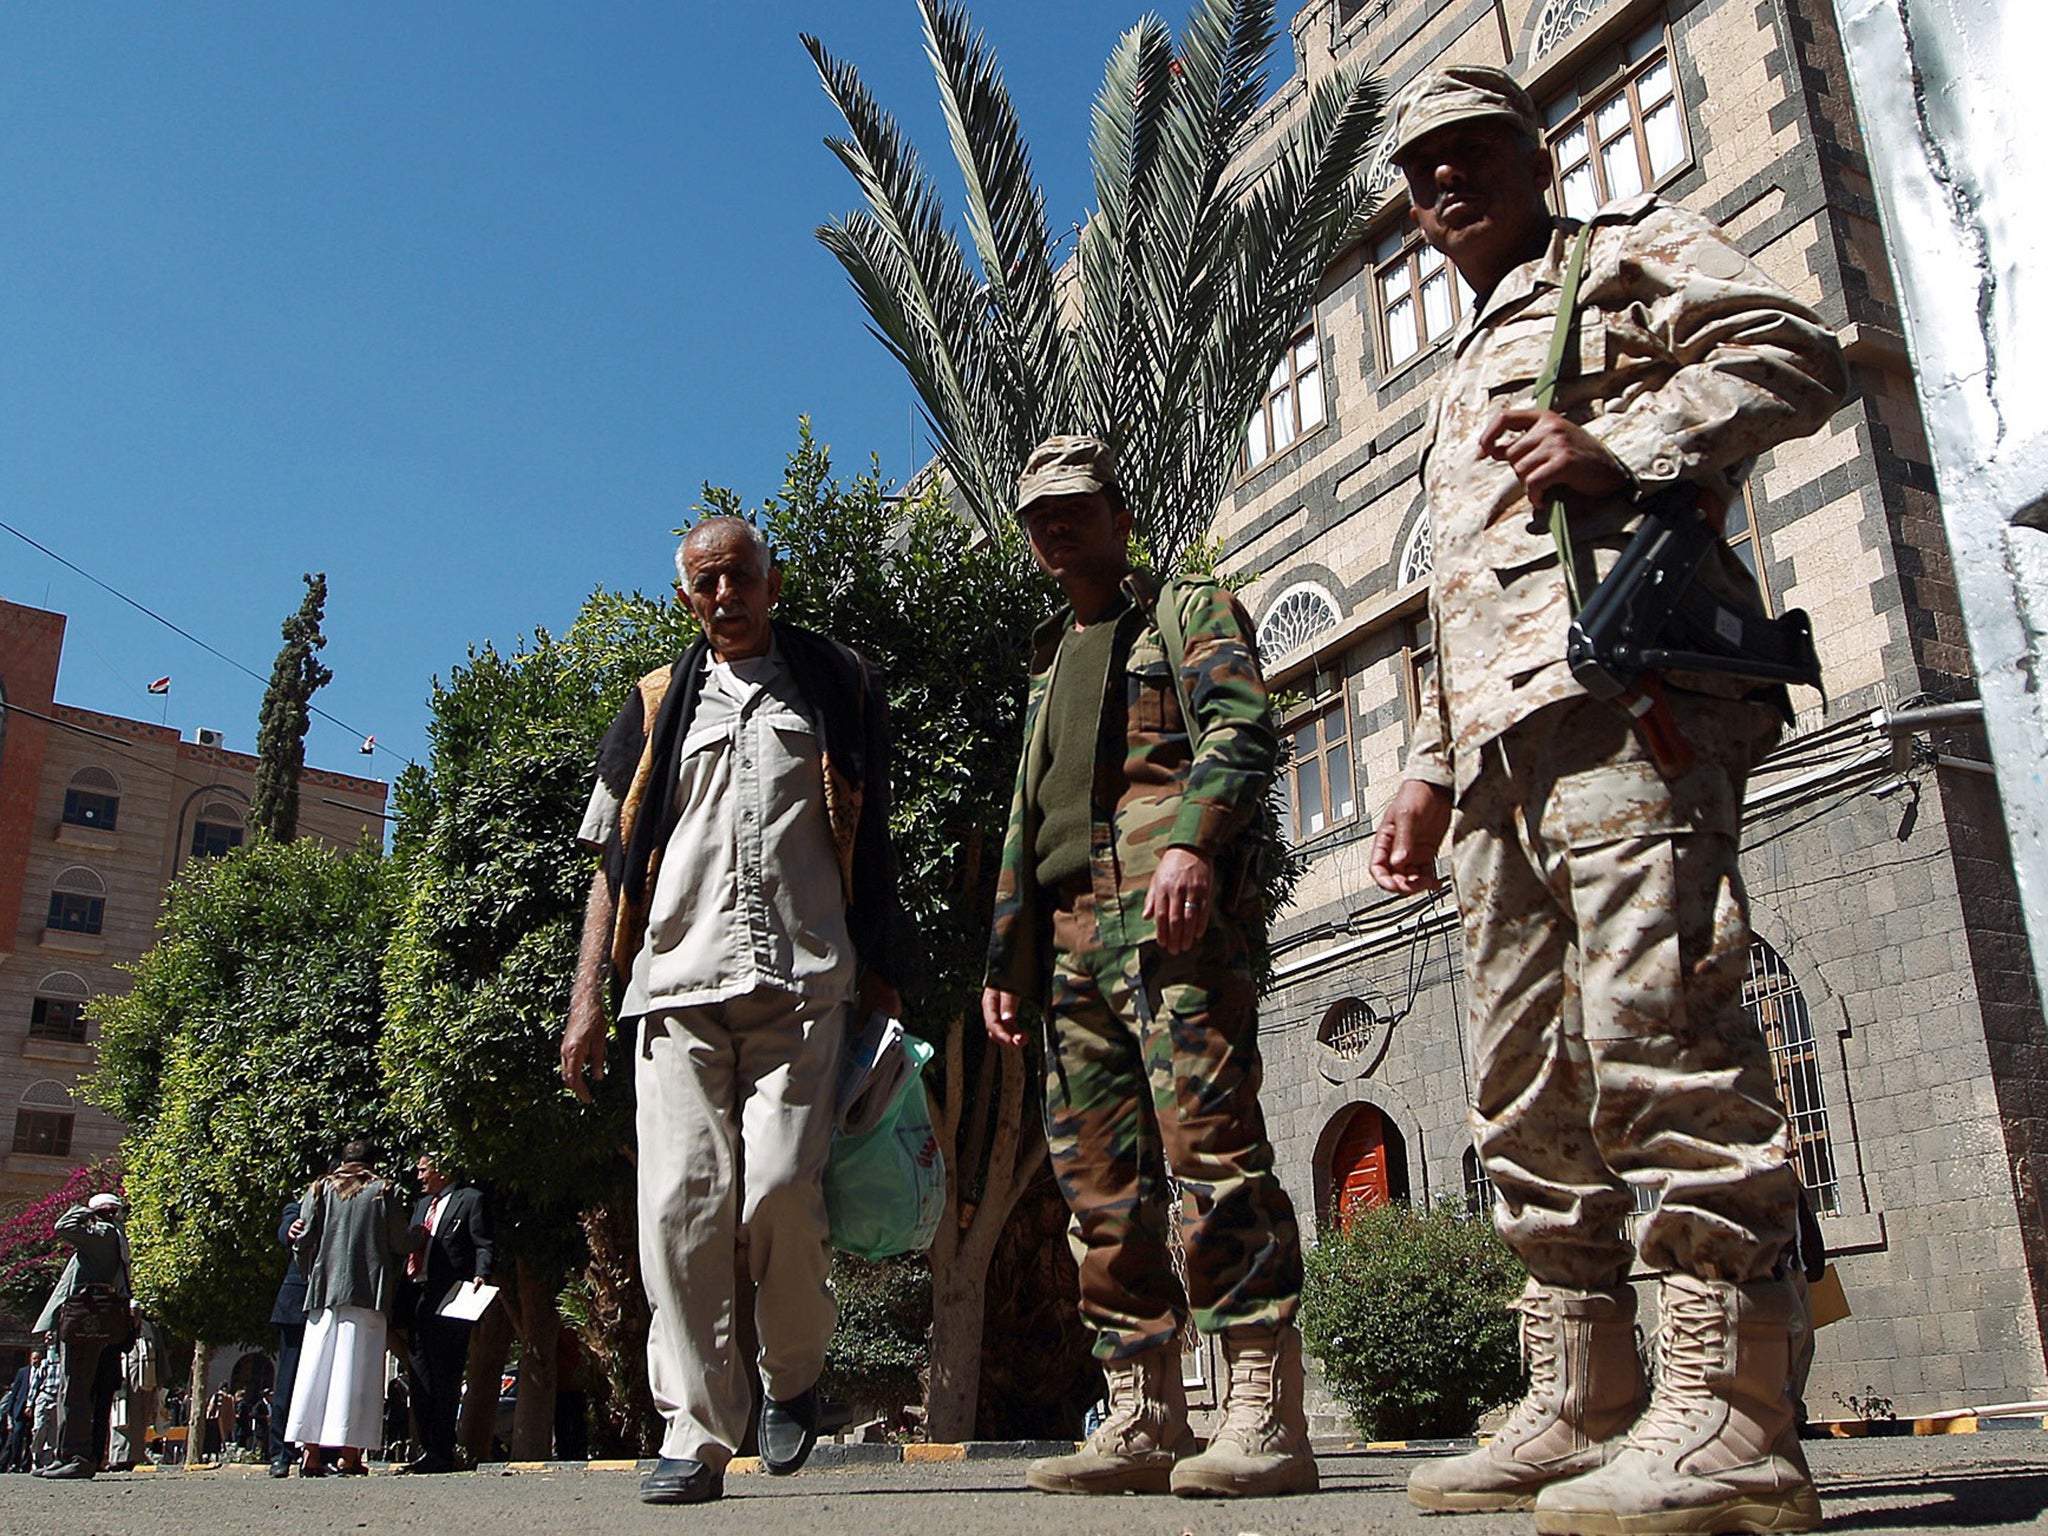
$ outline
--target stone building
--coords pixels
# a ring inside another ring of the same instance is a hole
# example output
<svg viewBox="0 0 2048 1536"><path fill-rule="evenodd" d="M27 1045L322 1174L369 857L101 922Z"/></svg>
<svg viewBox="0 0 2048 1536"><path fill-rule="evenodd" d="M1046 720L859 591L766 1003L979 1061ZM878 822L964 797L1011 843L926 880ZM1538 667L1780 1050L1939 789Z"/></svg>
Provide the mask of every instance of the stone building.
<svg viewBox="0 0 2048 1536"><path fill-rule="evenodd" d="M1745 999L1769 1036L1800 1159L1855 1315L1824 1332L1808 1401L1817 1417L1843 1415L1847 1398L1886 1398L1903 1414L2047 1396L2048 1227L2028 1170L2048 1136L2048 1053L1936 495L1833 11L1821 0L1309 0L1292 20L1297 72L1265 108L1262 145L1299 114L1315 79L1343 63L1369 66L1392 92L1432 63L1481 62L1511 68L1543 109L1565 210L1577 214L1647 188L1706 214L1840 333L1852 367L1852 395L1823 431L1763 456L1727 529L1775 608L1809 611L1828 680L1751 790L1743 846L1757 929ZM1362 241L1330 271L1247 436L1242 477L1216 520L1228 568L1260 573L1245 594L1292 734L1291 818L1311 870L1276 931L1278 981L1264 1020L1271 1125L1294 1197L1321 1230L1352 1200L1486 1201L1468 1132L1460 941L1450 899L1385 899L1366 874L1370 832L1397 783L1431 639L1425 599L1431 547L1416 474L1434 388L1470 295L1415 233L1397 177L1382 169L1382 199Z"/></svg>
<svg viewBox="0 0 2048 1536"><path fill-rule="evenodd" d="M202 731L190 742L164 726L78 709L55 700L65 617L0 599L0 837L0 1136L0 1208L55 1188L75 1167L113 1155L123 1132L120 1122L73 1098L72 1087L95 1063L91 999L127 987L125 971L154 941L164 888L190 861L222 853L242 843L257 759L222 746L219 732ZM301 833L341 846L381 835L387 787L377 780L307 768L301 778Z"/></svg>

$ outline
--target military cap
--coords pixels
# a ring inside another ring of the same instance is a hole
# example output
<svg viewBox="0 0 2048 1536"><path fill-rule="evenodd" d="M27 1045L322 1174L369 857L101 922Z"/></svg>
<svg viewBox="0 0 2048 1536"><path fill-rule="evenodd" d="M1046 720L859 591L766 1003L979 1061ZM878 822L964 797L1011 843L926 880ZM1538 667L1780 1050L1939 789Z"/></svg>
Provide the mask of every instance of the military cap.
<svg viewBox="0 0 2048 1536"><path fill-rule="evenodd" d="M1121 488L1117 475L1115 451L1107 441L1091 435L1060 435L1047 438L1032 451L1018 481L1016 511L1020 517L1032 502L1044 498Z"/></svg>
<svg viewBox="0 0 2048 1536"><path fill-rule="evenodd" d="M1489 66L1455 65L1426 72L1409 83L1397 96L1389 112L1386 131L1390 157L1396 159L1427 134L1456 123L1486 119L1506 121L1540 143L1543 129L1534 104L1525 90L1507 72Z"/></svg>

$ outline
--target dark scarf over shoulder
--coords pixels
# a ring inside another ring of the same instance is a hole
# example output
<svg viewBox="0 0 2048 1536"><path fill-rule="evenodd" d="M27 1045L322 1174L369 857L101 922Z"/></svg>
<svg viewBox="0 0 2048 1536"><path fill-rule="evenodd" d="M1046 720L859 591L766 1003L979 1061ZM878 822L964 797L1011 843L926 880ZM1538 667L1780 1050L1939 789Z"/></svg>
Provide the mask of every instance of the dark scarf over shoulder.
<svg viewBox="0 0 2048 1536"><path fill-rule="evenodd" d="M848 929L863 971L874 971L908 997L922 981L921 955L913 926L901 902L888 823L891 801L886 697L878 671L855 651L808 629L775 621L775 645L821 731L825 806L847 904ZM623 984L641 947L661 857L676 823L681 747L701 693L708 643L701 637L676 663L642 678L599 746L597 775L621 804L618 829L604 854L605 874L617 908L612 954L615 977Z"/></svg>

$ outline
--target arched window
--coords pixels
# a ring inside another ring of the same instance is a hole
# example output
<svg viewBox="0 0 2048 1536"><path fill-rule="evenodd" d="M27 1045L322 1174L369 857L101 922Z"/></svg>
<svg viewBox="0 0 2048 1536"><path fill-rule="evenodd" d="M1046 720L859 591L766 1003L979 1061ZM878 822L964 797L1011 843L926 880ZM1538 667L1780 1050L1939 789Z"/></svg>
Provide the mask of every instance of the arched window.
<svg viewBox="0 0 2048 1536"><path fill-rule="evenodd" d="M64 871L53 884L46 926L47 930L97 936L103 929L105 902L105 883L95 872L83 866L72 866Z"/></svg>
<svg viewBox="0 0 2048 1536"><path fill-rule="evenodd" d="M12 1144L12 1152L53 1157L69 1157L75 1121L72 1095L60 1084L47 1079L31 1085L24 1094L18 1107Z"/></svg>
<svg viewBox="0 0 2048 1536"><path fill-rule="evenodd" d="M192 858L215 857L228 853L242 844L244 836L244 822L241 809L226 800L212 800L203 805L195 822L190 851Z"/></svg>
<svg viewBox="0 0 2048 1536"><path fill-rule="evenodd" d="M1318 634L1335 627L1339 621L1337 606L1325 590L1313 583L1301 583L1284 591L1269 608L1258 626L1257 641L1262 656L1271 659L1286 655Z"/></svg>
<svg viewBox="0 0 2048 1536"><path fill-rule="evenodd" d="M1537 19L1532 57L1540 59L1546 55L1602 7L1606 0L1549 0Z"/></svg>
<svg viewBox="0 0 2048 1536"><path fill-rule="evenodd" d="M33 1038L81 1044L86 1039L87 1027L85 1011L91 993L83 978L73 973L60 971L44 977L37 987L31 1010L30 1034Z"/></svg>
<svg viewBox="0 0 2048 1536"><path fill-rule="evenodd" d="M1475 1148L1466 1148L1462 1164L1464 1190L1468 1213L1476 1217L1490 1217L1497 1198L1494 1187Z"/></svg>
<svg viewBox="0 0 2048 1536"><path fill-rule="evenodd" d="M67 787L62 816L63 824L105 831L116 830L120 793L119 783L110 772L98 767L85 767L74 774Z"/></svg>
<svg viewBox="0 0 2048 1536"><path fill-rule="evenodd" d="M1431 574L1433 570L1432 524L1429 512L1425 509L1417 520L1403 548L1398 565L1397 587L1403 588Z"/></svg>
<svg viewBox="0 0 2048 1536"><path fill-rule="evenodd" d="M1757 1022L1768 1045L1775 1084L1789 1122L1799 1172L1816 1213L1833 1214L1840 1212L1839 1183L1830 1140L1829 1124L1814 1032L1807 1004L1788 967L1774 949L1760 938L1751 943L1743 994L1743 1006Z"/></svg>

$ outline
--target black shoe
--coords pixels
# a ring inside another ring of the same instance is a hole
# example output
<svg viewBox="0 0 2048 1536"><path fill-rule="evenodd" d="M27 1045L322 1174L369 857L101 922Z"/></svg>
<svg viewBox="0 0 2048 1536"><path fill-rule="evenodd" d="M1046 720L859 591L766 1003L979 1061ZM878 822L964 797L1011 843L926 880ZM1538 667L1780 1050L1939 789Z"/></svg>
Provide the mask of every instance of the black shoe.
<svg viewBox="0 0 2048 1536"><path fill-rule="evenodd" d="M765 1469L771 1474L780 1476L794 1473L804 1465L817 1442L818 1396L814 1386L792 1399L780 1402L764 1399L758 1427L758 1443Z"/></svg>
<svg viewBox="0 0 2048 1536"><path fill-rule="evenodd" d="M430 1475L451 1473L456 1470L454 1462L446 1456L430 1451L398 1467L396 1471L402 1474Z"/></svg>
<svg viewBox="0 0 2048 1536"><path fill-rule="evenodd" d="M95 1476L95 1469L90 1461L82 1457L73 1457L44 1468L36 1475L53 1480L77 1480L90 1479Z"/></svg>
<svg viewBox="0 0 2048 1536"><path fill-rule="evenodd" d="M288 1477L292 1466L292 1458L288 1455L271 1458L268 1467L268 1475L273 1478L282 1479Z"/></svg>
<svg viewBox="0 0 2048 1536"><path fill-rule="evenodd" d="M642 1481L639 1494L640 1502L652 1504L691 1504L709 1502L723 1498L723 1474L695 1460L658 1458L655 1468Z"/></svg>

